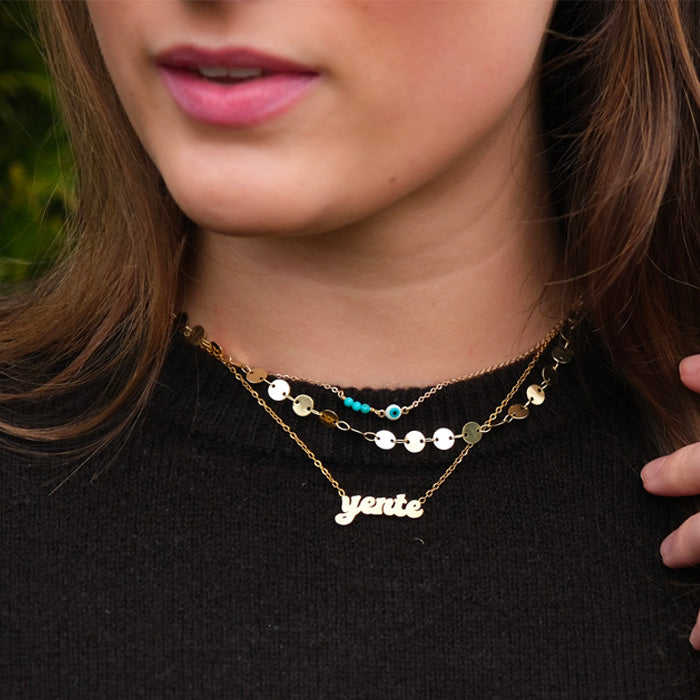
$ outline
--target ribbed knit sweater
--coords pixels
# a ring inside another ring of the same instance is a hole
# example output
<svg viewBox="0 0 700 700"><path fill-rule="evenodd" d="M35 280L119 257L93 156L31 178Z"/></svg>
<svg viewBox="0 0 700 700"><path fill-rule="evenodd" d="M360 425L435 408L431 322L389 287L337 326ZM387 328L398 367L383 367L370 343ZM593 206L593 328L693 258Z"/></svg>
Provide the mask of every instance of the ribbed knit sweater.
<svg viewBox="0 0 700 700"><path fill-rule="evenodd" d="M176 338L149 410L111 464L88 463L52 495L45 483L66 473L28 465L10 454L2 455L2 510L0 521L0 698L699 698L700 658L686 641L700 598L687 583L700 580L696 573L667 571L658 556L658 544L684 517L677 503L646 494L638 470L653 455L645 445L638 415L623 388L584 356L560 370L560 381L524 421L514 421L487 434L429 502L421 519L360 515L346 528L334 523L341 499L316 467L216 360ZM349 494L419 497L458 454L429 445L417 455L399 446L386 452L361 437L325 427L314 417L296 417L289 402L269 403L312 448ZM293 382L293 392L312 394L320 408L332 408L355 426L430 433L443 426L458 432L467 420L483 421L510 389L524 366L520 363L447 388L395 423L351 412L325 390ZM356 394L374 406L411 403L419 390L372 390Z"/></svg>

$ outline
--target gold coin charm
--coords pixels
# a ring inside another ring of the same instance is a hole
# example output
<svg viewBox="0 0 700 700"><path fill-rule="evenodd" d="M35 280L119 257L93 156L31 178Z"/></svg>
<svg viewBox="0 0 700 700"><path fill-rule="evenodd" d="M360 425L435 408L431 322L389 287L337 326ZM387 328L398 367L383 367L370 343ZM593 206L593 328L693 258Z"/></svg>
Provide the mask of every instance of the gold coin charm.
<svg viewBox="0 0 700 700"><path fill-rule="evenodd" d="M295 414L304 417L309 415L312 411L314 407L314 400L309 396L304 394L300 394L293 400L293 410Z"/></svg>
<svg viewBox="0 0 700 700"><path fill-rule="evenodd" d="M437 449L444 450L448 450L454 445L455 439L454 433L450 429L442 427L436 430L433 435L433 444Z"/></svg>
<svg viewBox="0 0 700 700"><path fill-rule="evenodd" d="M508 415L517 420L521 420L527 418L529 414L529 410L526 406L519 404L514 404L509 407L508 411Z"/></svg>
<svg viewBox="0 0 700 700"><path fill-rule="evenodd" d="M404 440L404 446L406 450L412 453L419 453L424 449L426 442L424 434L417 430L412 430L405 435Z"/></svg>
<svg viewBox="0 0 700 700"><path fill-rule="evenodd" d="M392 449L397 444L395 435L391 431L387 430L381 430L376 433L374 440L375 444L380 448L384 450L388 450Z"/></svg>
<svg viewBox="0 0 700 700"><path fill-rule="evenodd" d="M463 426L462 431L462 438L469 444L475 444L479 442L483 435L480 429L480 425L474 421L470 421Z"/></svg>
<svg viewBox="0 0 700 700"><path fill-rule="evenodd" d="M545 399L545 394L544 389L539 384L533 384L528 387L526 391L526 395L531 404L535 405L539 405L543 403Z"/></svg>
<svg viewBox="0 0 700 700"><path fill-rule="evenodd" d="M552 358L556 361L562 364L566 364L570 362L573 358L573 354L571 350L560 345L553 347L552 354Z"/></svg>
<svg viewBox="0 0 700 700"><path fill-rule="evenodd" d="M197 325L197 326L192 327L188 335L185 336L188 343L198 347L205 335L205 331L201 326Z"/></svg>
<svg viewBox="0 0 700 700"><path fill-rule="evenodd" d="M529 361L515 384L482 425L474 421L466 422L457 436L449 428L438 428L430 438L416 430L409 431L402 440L389 430L366 432L353 428L333 411L326 408L319 412L314 406L314 399L306 394L292 395L289 383L280 377L268 379L267 370L237 363L223 352L222 348L212 341L207 341L203 327L185 325L180 330L187 340L223 363L255 401L303 452L333 487L341 498L341 512L334 518L339 525L348 525L360 514L419 518L423 513L423 507L457 468L475 444L493 429L529 417L530 406L544 403L546 390L557 382L559 366L571 362L573 355L565 330L569 333L576 320L571 318L564 329L559 323L534 350L521 358L530 357ZM409 453L421 453L428 442L439 450L449 450L460 437L466 444L433 484L419 498L409 501L403 492L391 498L359 495L349 496L326 466L297 434L268 404L261 394L266 393L252 385L266 383L267 393L272 401L283 402L289 399L296 415L303 417L313 414L327 427L357 434L384 450L390 450L401 443ZM324 384L320 386L337 394L346 406L366 414L370 410L381 417L394 419L414 408L443 387L463 378L434 386L411 404L403 407L392 404L384 410L378 411L345 396L343 390ZM558 343L551 351L552 360L541 369L542 379L530 378L531 384L525 384L537 365L544 357L557 333L561 336ZM524 385L527 399L524 403L510 403ZM179 317L177 323L186 323L186 317ZM299 378L286 377L291 381Z"/></svg>
<svg viewBox="0 0 700 700"><path fill-rule="evenodd" d="M276 379L268 385L268 394L270 398L276 401L282 401L289 396L291 389L288 382L282 379Z"/></svg>
<svg viewBox="0 0 700 700"><path fill-rule="evenodd" d="M335 427L339 420L338 415L334 411L325 409L319 413L319 420L325 425L329 427Z"/></svg>
<svg viewBox="0 0 700 700"><path fill-rule="evenodd" d="M249 370L246 374L246 379L249 383L253 384L257 384L262 382L266 380L268 375L267 371L261 368L254 368Z"/></svg>

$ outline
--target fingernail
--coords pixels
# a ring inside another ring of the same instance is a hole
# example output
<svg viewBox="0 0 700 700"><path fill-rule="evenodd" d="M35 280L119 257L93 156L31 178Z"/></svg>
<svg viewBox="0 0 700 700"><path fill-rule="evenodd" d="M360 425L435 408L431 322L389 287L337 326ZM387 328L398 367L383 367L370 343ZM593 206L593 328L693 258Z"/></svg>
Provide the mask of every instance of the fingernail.
<svg viewBox="0 0 700 700"><path fill-rule="evenodd" d="M700 626L696 624L696 625L692 630L689 637L689 641L693 648L700 651Z"/></svg>
<svg viewBox="0 0 700 700"><path fill-rule="evenodd" d="M660 553L663 559L669 554L672 547L673 541L675 538L677 531L674 531L667 536L663 541L660 546Z"/></svg>
<svg viewBox="0 0 700 700"><path fill-rule="evenodd" d="M693 375L700 374L700 355L695 355L684 358L680 363L679 368L680 374L689 376Z"/></svg>
<svg viewBox="0 0 700 700"><path fill-rule="evenodd" d="M667 457L663 456L652 461L645 465L641 471L641 477L644 483L654 481Z"/></svg>

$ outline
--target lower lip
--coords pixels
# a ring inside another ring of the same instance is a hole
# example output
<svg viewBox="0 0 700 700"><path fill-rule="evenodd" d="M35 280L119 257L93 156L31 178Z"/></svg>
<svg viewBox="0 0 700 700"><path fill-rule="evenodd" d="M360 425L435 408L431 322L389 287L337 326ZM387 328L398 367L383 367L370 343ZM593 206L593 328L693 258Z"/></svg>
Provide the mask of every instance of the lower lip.
<svg viewBox="0 0 700 700"><path fill-rule="evenodd" d="M318 78L318 74L294 73L277 73L238 83L219 83L205 78L191 70L161 66L160 71L163 79L174 100L185 113L197 121L212 125L230 127L254 126L280 115L289 109L308 91Z"/></svg>

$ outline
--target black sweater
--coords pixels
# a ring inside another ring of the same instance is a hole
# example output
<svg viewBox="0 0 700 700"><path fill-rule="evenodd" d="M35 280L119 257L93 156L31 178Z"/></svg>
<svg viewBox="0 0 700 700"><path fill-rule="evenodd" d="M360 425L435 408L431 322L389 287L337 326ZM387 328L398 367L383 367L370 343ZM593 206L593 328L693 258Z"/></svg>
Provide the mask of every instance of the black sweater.
<svg viewBox="0 0 700 700"><path fill-rule="evenodd" d="M89 463L51 496L43 483L65 473L24 466L19 458L4 454L0 530L0 697L61 698L693 698L700 696L700 659L686 641L700 598L686 583L700 579L695 573L665 570L658 555L659 540L682 520L678 505L644 493L638 471L649 457L634 408L621 387L580 357L575 364L585 377L585 391L573 365L562 368L560 380L528 417L487 434L429 502L421 519L360 516L346 528L333 522L341 501L321 473L216 360L176 339L144 423L124 444L113 464ZM457 454L429 446L418 455L399 446L385 453L359 436L324 427L315 417L296 417L289 402L271 404L313 449L349 494L419 497ZM394 424L353 413L324 390L292 384L296 394L304 390L354 423L393 429L398 434L415 427L428 434L441 425L457 431L468 420L483 421L511 388L523 364L449 387ZM417 391L360 391L373 406L411 402Z"/></svg>

